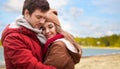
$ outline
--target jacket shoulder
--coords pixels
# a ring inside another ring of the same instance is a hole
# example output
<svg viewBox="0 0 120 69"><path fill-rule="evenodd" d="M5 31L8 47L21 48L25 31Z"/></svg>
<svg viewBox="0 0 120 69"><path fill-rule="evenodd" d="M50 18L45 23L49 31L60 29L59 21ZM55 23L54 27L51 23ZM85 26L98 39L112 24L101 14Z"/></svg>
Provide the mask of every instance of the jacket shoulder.
<svg viewBox="0 0 120 69"><path fill-rule="evenodd" d="M65 51L67 50L65 43L61 41L58 41L54 42L51 44L50 49L60 50L61 49Z"/></svg>
<svg viewBox="0 0 120 69"><path fill-rule="evenodd" d="M67 51L71 56L73 59L75 64L80 62L81 55L77 52L73 51L75 50L73 45L69 42L67 40L67 43L65 39L60 39L62 40L58 40L54 43L62 47L64 47L62 46L66 47Z"/></svg>
<svg viewBox="0 0 120 69"><path fill-rule="evenodd" d="M56 45L65 46L65 43L62 41L56 41L55 43L54 41L52 45Z"/></svg>
<svg viewBox="0 0 120 69"><path fill-rule="evenodd" d="M59 41L57 41L53 43L52 44L48 50L47 55L46 53L46 57L44 63L48 65L52 65L56 67L58 69L66 69L64 68L69 69L73 68L71 69L73 69L74 65L74 63L64 43L65 42Z"/></svg>

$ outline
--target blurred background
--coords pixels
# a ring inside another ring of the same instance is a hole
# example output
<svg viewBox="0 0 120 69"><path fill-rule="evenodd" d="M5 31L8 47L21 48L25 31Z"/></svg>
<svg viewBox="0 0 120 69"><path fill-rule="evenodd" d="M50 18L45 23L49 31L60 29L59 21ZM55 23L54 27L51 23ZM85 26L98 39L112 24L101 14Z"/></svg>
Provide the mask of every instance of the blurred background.
<svg viewBox="0 0 120 69"><path fill-rule="evenodd" d="M65 30L70 32L71 33L75 36L82 37L96 37L109 36L115 34L120 34L120 8L119 10L120 4L120 0L74 0L48 0L50 4L51 8L53 8L57 10L58 12L58 16L62 25L62 26ZM21 13L24 0L0 0L0 33L1 33L4 27L8 24L14 21L16 17L17 17L22 14Z"/></svg>
<svg viewBox="0 0 120 69"><path fill-rule="evenodd" d="M120 55L120 7L120 0L48 0L50 4L50 6L58 11L58 16L62 25L63 29L69 32L75 36L75 40L82 46L83 50L83 56L91 56L104 54L119 53ZM0 0L0 39L3 30L7 24L14 22L14 21L16 18L16 17L20 16L22 12L22 8L24 0ZM4 48L0 47L0 65L3 64L4 64L3 49ZM0 42L0 46L2 46L1 44ZM97 50L96 48L97 46ZM103 49L104 48L106 49Z"/></svg>

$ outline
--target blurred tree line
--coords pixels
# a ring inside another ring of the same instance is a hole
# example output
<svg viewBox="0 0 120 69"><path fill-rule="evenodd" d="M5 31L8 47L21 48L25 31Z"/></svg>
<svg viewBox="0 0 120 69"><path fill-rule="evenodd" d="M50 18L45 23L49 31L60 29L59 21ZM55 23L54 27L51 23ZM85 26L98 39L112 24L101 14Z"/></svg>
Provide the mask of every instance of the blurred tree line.
<svg viewBox="0 0 120 69"><path fill-rule="evenodd" d="M115 35L101 37L97 38L91 37L82 38L78 37L75 37L75 39L79 44L83 46L87 46L100 47L120 47L120 33L119 35L113 34ZM1 43L1 39L0 42L0 47L2 44Z"/></svg>
<svg viewBox="0 0 120 69"><path fill-rule="evenodd" d="M0 41L0 47L2 44L0 39Z"/></svg>
<svg viewBox="0 0 120 69"><path fill-rule="evenodd" d="M115 35L101 37L98 38L88 37L85 38L75 37L75 39L79 44L83 46L87 46L100 47L120 47L120 33L119 35L113 34Z"/></svg>

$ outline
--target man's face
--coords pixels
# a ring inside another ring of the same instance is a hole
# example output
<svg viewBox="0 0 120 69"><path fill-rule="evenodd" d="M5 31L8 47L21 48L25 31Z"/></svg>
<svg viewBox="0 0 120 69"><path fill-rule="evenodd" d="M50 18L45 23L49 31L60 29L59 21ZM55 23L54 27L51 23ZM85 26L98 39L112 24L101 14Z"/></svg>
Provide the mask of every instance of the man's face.
<svg viewBox="0 0 120 69"><path fill-rule="evenodd" d="M45 24L46 17L45 19L46 12L41 12L41 10L39 9L37 9L30 15L28 10L25 11L25 17L26 19L30 24L33 28L40 29L41 26L44 22Z"/></svg>

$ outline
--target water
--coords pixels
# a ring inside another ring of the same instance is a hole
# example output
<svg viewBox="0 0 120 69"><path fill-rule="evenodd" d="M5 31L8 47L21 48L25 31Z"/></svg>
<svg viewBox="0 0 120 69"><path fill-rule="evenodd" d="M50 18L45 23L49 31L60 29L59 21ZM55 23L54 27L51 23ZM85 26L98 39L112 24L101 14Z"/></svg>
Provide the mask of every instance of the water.
<svg viewBox="0 0 120 69"><path fill-rule="evenodd" d="M4 63L4 58L3 53L3 49L0 45L0 65L3 65Z"/></svg>
<svg viewBox="0 0 120 69"><path fill-rule="evenodd" d="M92 56L101 55L112 54L116 54L116 53L120 54L120 49L103 49L89 48L85 48L81 49L83 50L83 56ZM1 48L0 46L0 65L4 64L3 50L2 46Z"/></svg>
<svg viewBox="0 0 120 69"><path fill-rule="evenodd" d="M83 50L83 56L94 56L101 55L114 54L120 54L120 49L104 49L98 48L100 49L96 48L85 48L81 49Z"/></svg>

